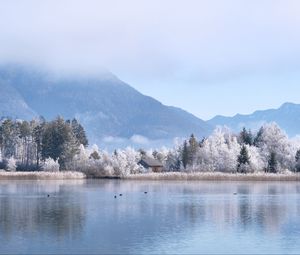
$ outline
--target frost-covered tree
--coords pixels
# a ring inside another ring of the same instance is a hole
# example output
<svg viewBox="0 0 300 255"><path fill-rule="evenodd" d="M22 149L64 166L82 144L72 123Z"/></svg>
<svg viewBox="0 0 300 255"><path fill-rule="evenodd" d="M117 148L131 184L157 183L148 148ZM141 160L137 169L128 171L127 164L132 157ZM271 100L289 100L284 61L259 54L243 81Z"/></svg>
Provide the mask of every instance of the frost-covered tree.
<svg viewBox="0 0 300 255"><path fill-rule="evenodd" d="M4 119L0 121L0 151L3 158L1 165L1 167L6 165L9 158L13 157L16 161L17 169L22 171L39 170L42 163L49 157L53 158L55 160L59 159L63 169L66 169L66 163L72 161L73 157L78 153L79 142L70 124L66 122L61 118L57 118L56 120L48 122L41 117L41 118L30 121Z"/></svg>
<svg viewBox="0 0 300 255"><path fill-rule="evenodd" d="M276 173L278 171L278 167L277 156L276 152L272 151L270 154L268 162L267 171L267 172L272 173Z"/></svg>
<svg viewBox="0 0 300 255"><path fill-rule="evenodd" d="M182 152L181 159L184 169L186 169L188 164L189 157L189 153L188 148L187 141L184 141Z"/></svg>
<svg viewBox="0 0 300 255"><path fill-rule="evenodd" d="M84 129L82 125L74 118L71 122L71 123L69 122L71 125L72 130L74 135L77 140L78 143L84 145L86 148L88 145L88 140Z"/></svg>
<svg viewBox="0 0 300 255"><path fill-rule="evenodd" d="M44 162L42 166L42 170L44 171L53 172L58 172L60 168L60 166L58 162L58 160L55 160L49 157L50 158L47 158Z"/></svg>
<svg viewBox="0 0 300 255"><path fill-rule="evenodd" d="M164 168L168 171L178 171L182 170L181 158L181 154L179 148L175 148L170 150L169 151L166 160L164 163Z"/></svg>
<svg viewBox="0 0 300 255"><path fill-rule="evenodd" d="M293 147L291 142L288 138L286 134L282 131L276 123L265 124L260 130L259 133L259 138L256 144L260 149L260 153L267 163L271 154L276 154L277 170L279 171L283 171L286 169L293 169L295 161L295 156L296 152L294 147Z"/></svg>
<svg viewBox="0 0 300 255"><path fill-rule="evenodd" d="M249 167L249 172L263 172L266 167L266 163L264 159L260 153L260 149L255 146L247 146L246 144L246 146L250 160Z"/></svg>
<svg viewBox="0 0 300 255"><path fill-rule="evenodd" d="M239 139L240 143L243 144L251 146L253 143L253 136L251 130L247 131L245 127L244 127L242 131L240 132Z"/></svg>
<svg viewBox="0 0 300 255"><path fill-rule="evenodd" d="M142 167L137 163L139 162L141 158L140 153L136 152L133 148L129 147L124 150L117 150L117 153L113 155L113 167L114 169L115 175L120 176L125 176L130 174L134 174L138 173L142 171Z"/></svg>
<svg viewBox="0 0 300 255"><path fill-rule="evenodd" d="M262 145L263 141L262 138L264 131L264 127L261 127L254 138L253 143L253 145L258 147Z"/></svg>
<svg viewBox="0 0 300 255"><path fill-rule="evenodd" d="M7 166L6 166L8 171L16 171L16 159L15 161L14 157L10 157L7 161Z"/></svg>
<svg viewBox="0 0 300 255"><path fill-rule="evenodd" d="M1 150L4 158L9 158L15 155L16 151L16 147L18 138L18 134L17 130L16 123L9 119L5 119L1 124L0 131L0 136Z"/></svg>
<svg viewBox="0 0 300 255"><path fill-rule="evenodd" d="M166 161L169 153L169 149L165 148L167 147L163 147L159 150L155 150L152 152L152 156L157 160L162 163L165 164Z"/></svg>
<svg viewBox="0 0 300 255"><path fill-rule="evenodd" d="M60 116L53 121L47 123L44 129L42 140L43 140L42 147L42 156L44 160L49 157L55 160L59 159L59 163L62 169L66 169L66 165L67 165L69 161L72 161L74 156L78 153L79 144L72 130L71 126L67 123Z"/></svg>
<svg viewBox="0 0 300 255"><path fill-rule="evenodd" d="M201 147L198 152L197 161L197 165L193 170L204 171L212 171L231 172L235 172L237 168L237 158L239 154L240 150L240 146L237 140L237 137L231 133L228 129L217 128L213 133L213 134L206 139Z"/></svg>
<svg viewBox="0 0 300 255"><path fill-rule="evenodd" d="M248 151L245 145L243 145L241 149L240 153L237 160L238 161L237 170L240 173L245 173L249 172L250 166L250 157L248 153Z"/></svg>
<svg viewBox="0 0 300 255"><path fill-rule="evenodd" d="M295 158L295 170L298 172L300 172L300 150L297 150Z"/></svg>
<svg viewBox="0 0 300 255"><path fill-rule="evenodd" d="M195 164L196 156L197 152L199 148L199 144L195 136L193 135L195 134L192 134L189 139L188 154L188 164L192 166Z"/></svg>

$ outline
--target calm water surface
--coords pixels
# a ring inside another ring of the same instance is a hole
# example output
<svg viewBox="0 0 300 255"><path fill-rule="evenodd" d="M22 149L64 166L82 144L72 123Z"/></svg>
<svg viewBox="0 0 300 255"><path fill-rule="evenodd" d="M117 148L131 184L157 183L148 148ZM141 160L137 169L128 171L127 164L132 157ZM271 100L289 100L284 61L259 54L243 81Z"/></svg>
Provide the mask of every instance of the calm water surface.
<svg viewBox="0 0 300 255"><path fill-rule="evenodd" d="M259 183L241 182L168 182L102 180L68 181L0 181L0 253L58 253L62 254L71 253L111 253L115 254L130 253L138 254L143 253L186 253L300 253L300 183L285 183L263 182ZM124 195L115 199L114 195L120 193Z"/></svg>

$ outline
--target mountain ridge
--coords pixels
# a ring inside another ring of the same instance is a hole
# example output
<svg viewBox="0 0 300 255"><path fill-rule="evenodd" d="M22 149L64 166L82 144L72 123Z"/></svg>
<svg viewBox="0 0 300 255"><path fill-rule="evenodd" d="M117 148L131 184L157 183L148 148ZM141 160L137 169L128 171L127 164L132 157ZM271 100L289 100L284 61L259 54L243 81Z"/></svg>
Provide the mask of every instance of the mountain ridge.
<svg viewBox="0 0 300 255"><path fill-rule="evenodd" d="M227 126L237 133L242 127L250 128L256 130L262 125L268 122L276 122L280 127L284 129L289 136L292 137L300 134L300 104L289 102L284 102L279 108L275 108L263 110L257 110L250 114L237 114L231 117L226 116L218 115L211 119L206 122L213 126Z"/></svg>
<svg viewBox="0 0 300 255"><path fill-rule="evenodd" d="M14 97L17 93L20 102L25 103L28 111L32 111L32 116L29 114L25 119L38 115L42 115L47 119L52 119L59 115L67 119L76 117L86 128L90 140L99 144L103 143L106 137L114 137L123 138L128 140L135 135L143 136L150 140L171 140L176 137L185 137L193 133L201 137L208 135L211 131L210 125L188 112L176 107L165 105L151 97L144 95L126 83L122 81L115 75L107 72L100 77L73 75L56 75L36 69L25 68L13 66L0 67L0 83L8 86L11 90L9 97ZM1 92L7 90L4 86L0 86ZM7 99L2 97L4 103L10 104ZM7 109L7 117L11 112ZM25 107L19 111L25 111Z"/></svg>

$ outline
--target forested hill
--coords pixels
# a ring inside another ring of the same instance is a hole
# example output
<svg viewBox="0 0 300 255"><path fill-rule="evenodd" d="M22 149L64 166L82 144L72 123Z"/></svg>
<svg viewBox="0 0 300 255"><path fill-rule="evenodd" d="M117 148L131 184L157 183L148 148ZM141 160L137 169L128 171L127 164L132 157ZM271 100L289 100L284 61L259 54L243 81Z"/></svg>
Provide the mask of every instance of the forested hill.
<svg viewBox="0 0 300 255"><path fill-rule="evenodd" d="M48 119L52 119L59 115L67 119L77 118L85 128L91 143L95 142L100 143L117 141L126 143L126 139L137 143L152 140L171 140L175 137L185 137L192 133L200 137L208 135L212 130L209 124L187 112L178 108L166 106L154 99L142 94L110 73L103 73L97 77L70 75L61 76L28 67L23 67L15 65L0 66L0 103L2 107L1 115L29 119L35 116L41 115Z"/></svg>

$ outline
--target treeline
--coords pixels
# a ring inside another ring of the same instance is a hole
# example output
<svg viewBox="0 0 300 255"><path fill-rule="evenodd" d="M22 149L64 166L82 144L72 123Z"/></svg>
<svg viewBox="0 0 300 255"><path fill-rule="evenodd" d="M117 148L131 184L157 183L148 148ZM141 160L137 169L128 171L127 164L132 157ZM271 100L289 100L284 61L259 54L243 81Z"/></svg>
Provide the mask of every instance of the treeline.
<svg viewBox="0 0 300 255"><path fill-rule="evenodd" d="M269 173L300 172L300 138L289 139L283 130L275 123L267 124L261 127L256 133L244 128L240 133L236 134L225 128L218 128L208 137L198 140L193 134L186 140L176 143L173 148L162 148L158 150L136 150L132 148L120 149L110 153L95 146L88 147L88 141L84 129L76 119L68 120L59 117L54 120L48 122L43 119L28 121L15 121L8 119L2 120L0 124L0 169L25 171L36 170L56 171L65 170L83 171L90 176L122 176L149 171L138 164L142 157L151 157L161 162L164 166L163 171L202 172L249 173L264 172Z"/></svg>
<svg viewBox="0 0 300 255"><path fill-rule="evenodd" d="M249 173L258 172L275 173L287 171L300 172L300 143L299 138L289 139L283 130L275 123L271 123L263 126L257 132L253 132L244 128L239 134L232 133L229 129L223 128L217 128L212 135L199 141L193 135L180 146L173 153L171 168L178 170L195 171L212 171L238 173ZM170 154L165 157L164 163L168 165ZM170 165L167 167L170 169Z"/></svg>
<svg viewBox="0 0 300 255"><path fill-rule="evenodd" d="M94 176L122 176L149 171L138 164L139 160L143 157L151 157L161 162L164 166L163 171L200 172L248 173L257 173L261 172L270 173L277 173L300 172L300 139L289 139L283 130L282 131L276 123L271 123L263 126L257 132L253 132L244 128L240 133L236 134L225 128L217 128L209 137L198 140L193 134L189 139L182 142L177 142L173 148L162 148L158 150L137 150L130 148L109 153L98 149L98 147L88 148L81 146L80 151L74 158L72 170L83 170L87 173Z"/></svg>
<svg viewBox="0 0 300 255"><path fill-rule="evenodd" d="M33 170L39 170L59 166L61 170L66 169L67 165L72 161L74 157L79 151L79 145L88 146L88 140L84 129L80 123L75 119L65 121L63 118L59 117L52 121L47 121L43 118L30 121L24 121L8 119L3 119L0 123L0 169L26 171Z"/></svg>

